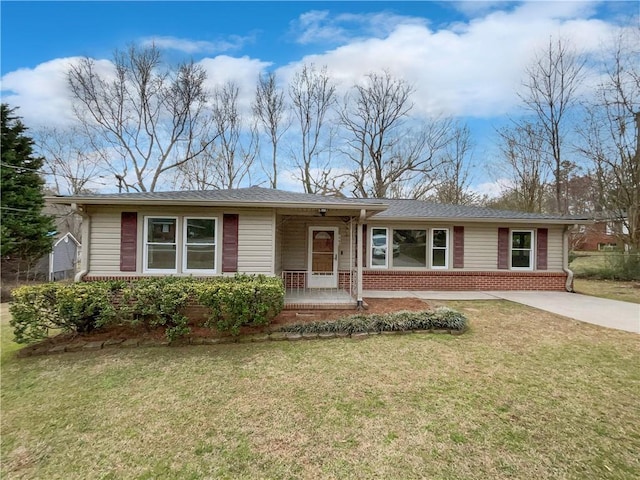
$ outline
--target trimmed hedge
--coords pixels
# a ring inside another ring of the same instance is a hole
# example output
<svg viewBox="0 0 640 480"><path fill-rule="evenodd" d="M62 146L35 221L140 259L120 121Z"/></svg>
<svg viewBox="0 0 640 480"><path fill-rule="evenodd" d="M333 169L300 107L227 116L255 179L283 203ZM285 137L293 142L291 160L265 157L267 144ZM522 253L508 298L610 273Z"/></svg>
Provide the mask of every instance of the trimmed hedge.
<svg viewBox="0 0 640 480"><path fill-rule="evenodd" d="M63 332L86 333L105 325L112 323L117 318L117 309L113 301L118 292L122 287L122 283L114 282L92 282L75 284L57 283L23 286L16 289L12 292L13 299L10 305L10 310L12 317L10 323L14 330L15 342L20 343L27 343L45 338L49 335L50 330L59 330Z"/></svg>
<svg viewBox="0 0 640 480"><path fill-rule="evenodd" d="M282 326L278 331L300 333L332 333L341 332L349 334L371 332L423 330L442 329L464 331L467 327L467 318L461 313L446 307L440 307L434 310L416 311L404 311L385 314L373 314L369 315L363 314L352 315L335 321L326 321Z"/></svg>
<svg viewBox="0 0 640 480"><path fill-rule="evenodd" d="M237 275L233 277L219 277L203 280L186 277L172 277L144 278L128 282L122 281L101 281L65 284L55 283L21 287L13 291L13 301L10 306L12 317L11 324L14 329L15 341L19 343L27 343L43 339L49 335L50 330L59 330L64 333L86 333L101 327L119 325L143 326L148 329L163 326L169 341L190 333L185 310L190 303L200 304L210 309L209 321L205 322L205 326L214 327L223 332L238 334L241 326L267 325L284 307L284 289L281 279L262 275Z"/></svg>

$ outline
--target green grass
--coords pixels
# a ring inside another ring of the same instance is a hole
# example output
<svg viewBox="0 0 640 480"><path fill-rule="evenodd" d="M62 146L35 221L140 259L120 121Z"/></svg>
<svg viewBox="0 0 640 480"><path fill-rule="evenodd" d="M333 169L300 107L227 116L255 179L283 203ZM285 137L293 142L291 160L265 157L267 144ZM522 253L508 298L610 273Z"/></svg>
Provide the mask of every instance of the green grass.
<svg viewBox="0 0 640 480"><path fill-rule="evenodd" d="M146 479L255 478L516 479L634 479L640 477L640 368L640 336L576 322L508 302L450 302L469 317L471 330L462 336L430 335L373 336L365 340L337 339L332 340L160 348L118 349L17 359L8 329L6 310L2 310L1 477L5 479Z"/></svg>
<svg viewBox="0 0 640 480"><path fill-rule="evenodd" d="M615 300L625 301L635 303L640 303L640 282L627 282L604 280L596 280L580 278L574 278L574 290L578 293Z"/></svg>

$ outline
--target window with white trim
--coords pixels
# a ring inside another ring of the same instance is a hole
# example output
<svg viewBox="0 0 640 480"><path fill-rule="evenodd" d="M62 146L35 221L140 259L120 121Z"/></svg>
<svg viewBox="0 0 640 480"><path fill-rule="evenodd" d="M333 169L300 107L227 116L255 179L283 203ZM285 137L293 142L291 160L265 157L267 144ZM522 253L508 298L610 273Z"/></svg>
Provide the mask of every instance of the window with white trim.
<svg viewBox="0 0 640 480"><path fill-rule="evenodd" d="M188 273L211 274L216 273L216 219L208 217L185 217L183 229L183 272Z"/></svg>
<svg viewBox="0 0 640 480"><path fill-rule="evenodd" d="M427 267L427 231L416 229L393 229L392 258L393 267L419 267L423 268Z"/></svg>
<svg viewBox="0 0 640 480"><path fill-rule="evenodd" d="M177 273L177 227L178 221L177 217L145 217L144 246L144 263L143 270L146 272L169 273Z"/></svg>
<svg viewBox="0 0 640 480"><path fill-rule="evenodd" d="M529 230L513 230L511 233L511 269L529 270L533 270L533 247L534 243L533 238L533 231Z"/></svg>
<svg viewBox="0 0 640 480"><path fill-rule="evenodd" d="M442 228L435 228L431 230L431 268L436 269L448 269L449 245L449 233L448 229Z"/></svg>
<svg viewBox="0 0 640 480"><path fill-rule="evenodd" d="M371 228L370 245L370 264L371 268L388 268L388 228L373 228Z"/></svg>

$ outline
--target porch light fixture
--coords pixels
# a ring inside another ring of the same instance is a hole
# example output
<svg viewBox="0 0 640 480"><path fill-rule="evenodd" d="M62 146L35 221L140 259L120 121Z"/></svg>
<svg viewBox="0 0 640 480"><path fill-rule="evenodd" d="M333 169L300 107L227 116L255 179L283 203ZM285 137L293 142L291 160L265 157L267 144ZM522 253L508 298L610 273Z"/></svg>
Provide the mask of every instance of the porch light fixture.
<svg viewBox="0 0 640 480"><path fill-rule="evenodd" d="M319 211L320 214L323 218L326 215L327 211L327 209L325 208L320 208Z"/></svg>

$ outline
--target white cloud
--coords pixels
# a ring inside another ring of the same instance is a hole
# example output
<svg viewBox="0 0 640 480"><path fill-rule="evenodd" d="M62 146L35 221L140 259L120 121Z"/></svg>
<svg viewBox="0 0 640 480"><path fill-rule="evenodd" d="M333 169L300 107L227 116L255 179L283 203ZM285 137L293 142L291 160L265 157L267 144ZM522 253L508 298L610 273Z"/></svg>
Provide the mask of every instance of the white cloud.
<svg viewBox="0 0 640 480"><path fill-rule="evenodd" d="M72 123L74 118L67 83L67 75L70 68L75 62L79 61L79 57L69 57L56 59L43 63L32 69L21 69L5 74L2 78L2 95L3 101L13 107L19 106L18 115L22 117L24 124L31 128L46 126L63 126ZM101 73L107 73L112 71L112 64L106 60L97 60L96 65L96 70Z"/></svg>
<svg viewBox="0 0 640 480"><path fill-rule="evenodd" d="M304 63L314 63L319 66L326 65L332 76L345 87L353 83L372 70L378 71L385 68L415 85L416 112L426 114L443 113L464 116L492 117L512 112L519 102L516 91L520 88L524 69L536 51L544 47L551 37L567 38L587 53L595 52L610 37L616 27L600 20L580 18L591 6L578 2L524 3L509 11L496 11L474 19L437 30L432 30L424 23L409 21L395 24L392 32L383 38L357 39L324 53L308 56L281 69L280 73L286 80ZM331 21L318 14L317 18L330 25Z"/></svg>
<svg viewBox="0 0 640 480"><path fill-rule="evenodd" d="M300 15L295 21L291 22L291 29L295 37L296 42L302 44L310 44L315 43L335 45L342 44L355 39L361 39L370 37L381 38L392 32L396 26L403 24L424 24L425 20L421 18L403 16L386 12L359 14L343 13L331 17L329 10L313 10Z"/></svg>
<svg viewBox="0 0 640 480"><path fill-rule="evenodd" d="M245 57L237 58L224 55L221 55L214 58L206 58L198 62L207 72L207 87L212 90L219 86L231 81L238 85L240 93L239 96L239 103L240 107L244 112L248 112L255 93L256 84L259 74L265 70L271 63Z"/></svg>
<svg viewBox="0 0 640 480"><path fill-rule="evenodd" d="M154 45L160 49L171 50L175 50L189 54L202 53L212 54L213 53L220 53L238 50L242 48L245 44L253 39L253 37L245 37L233 35L226 39L213 42L209 41L194 40L174 37L172 36L157 36L144 38L139 42L143 46L149 46Z"/></svg>
<svg viewBox="0 0 640 480"><path fill-rule="evenodd" d="M482 196L486 195L490 198L496 198L506 191L513 187L513 182L510 180L505 178L501 178L491 182L484 182L471 187L472 191Z"/></svg>

